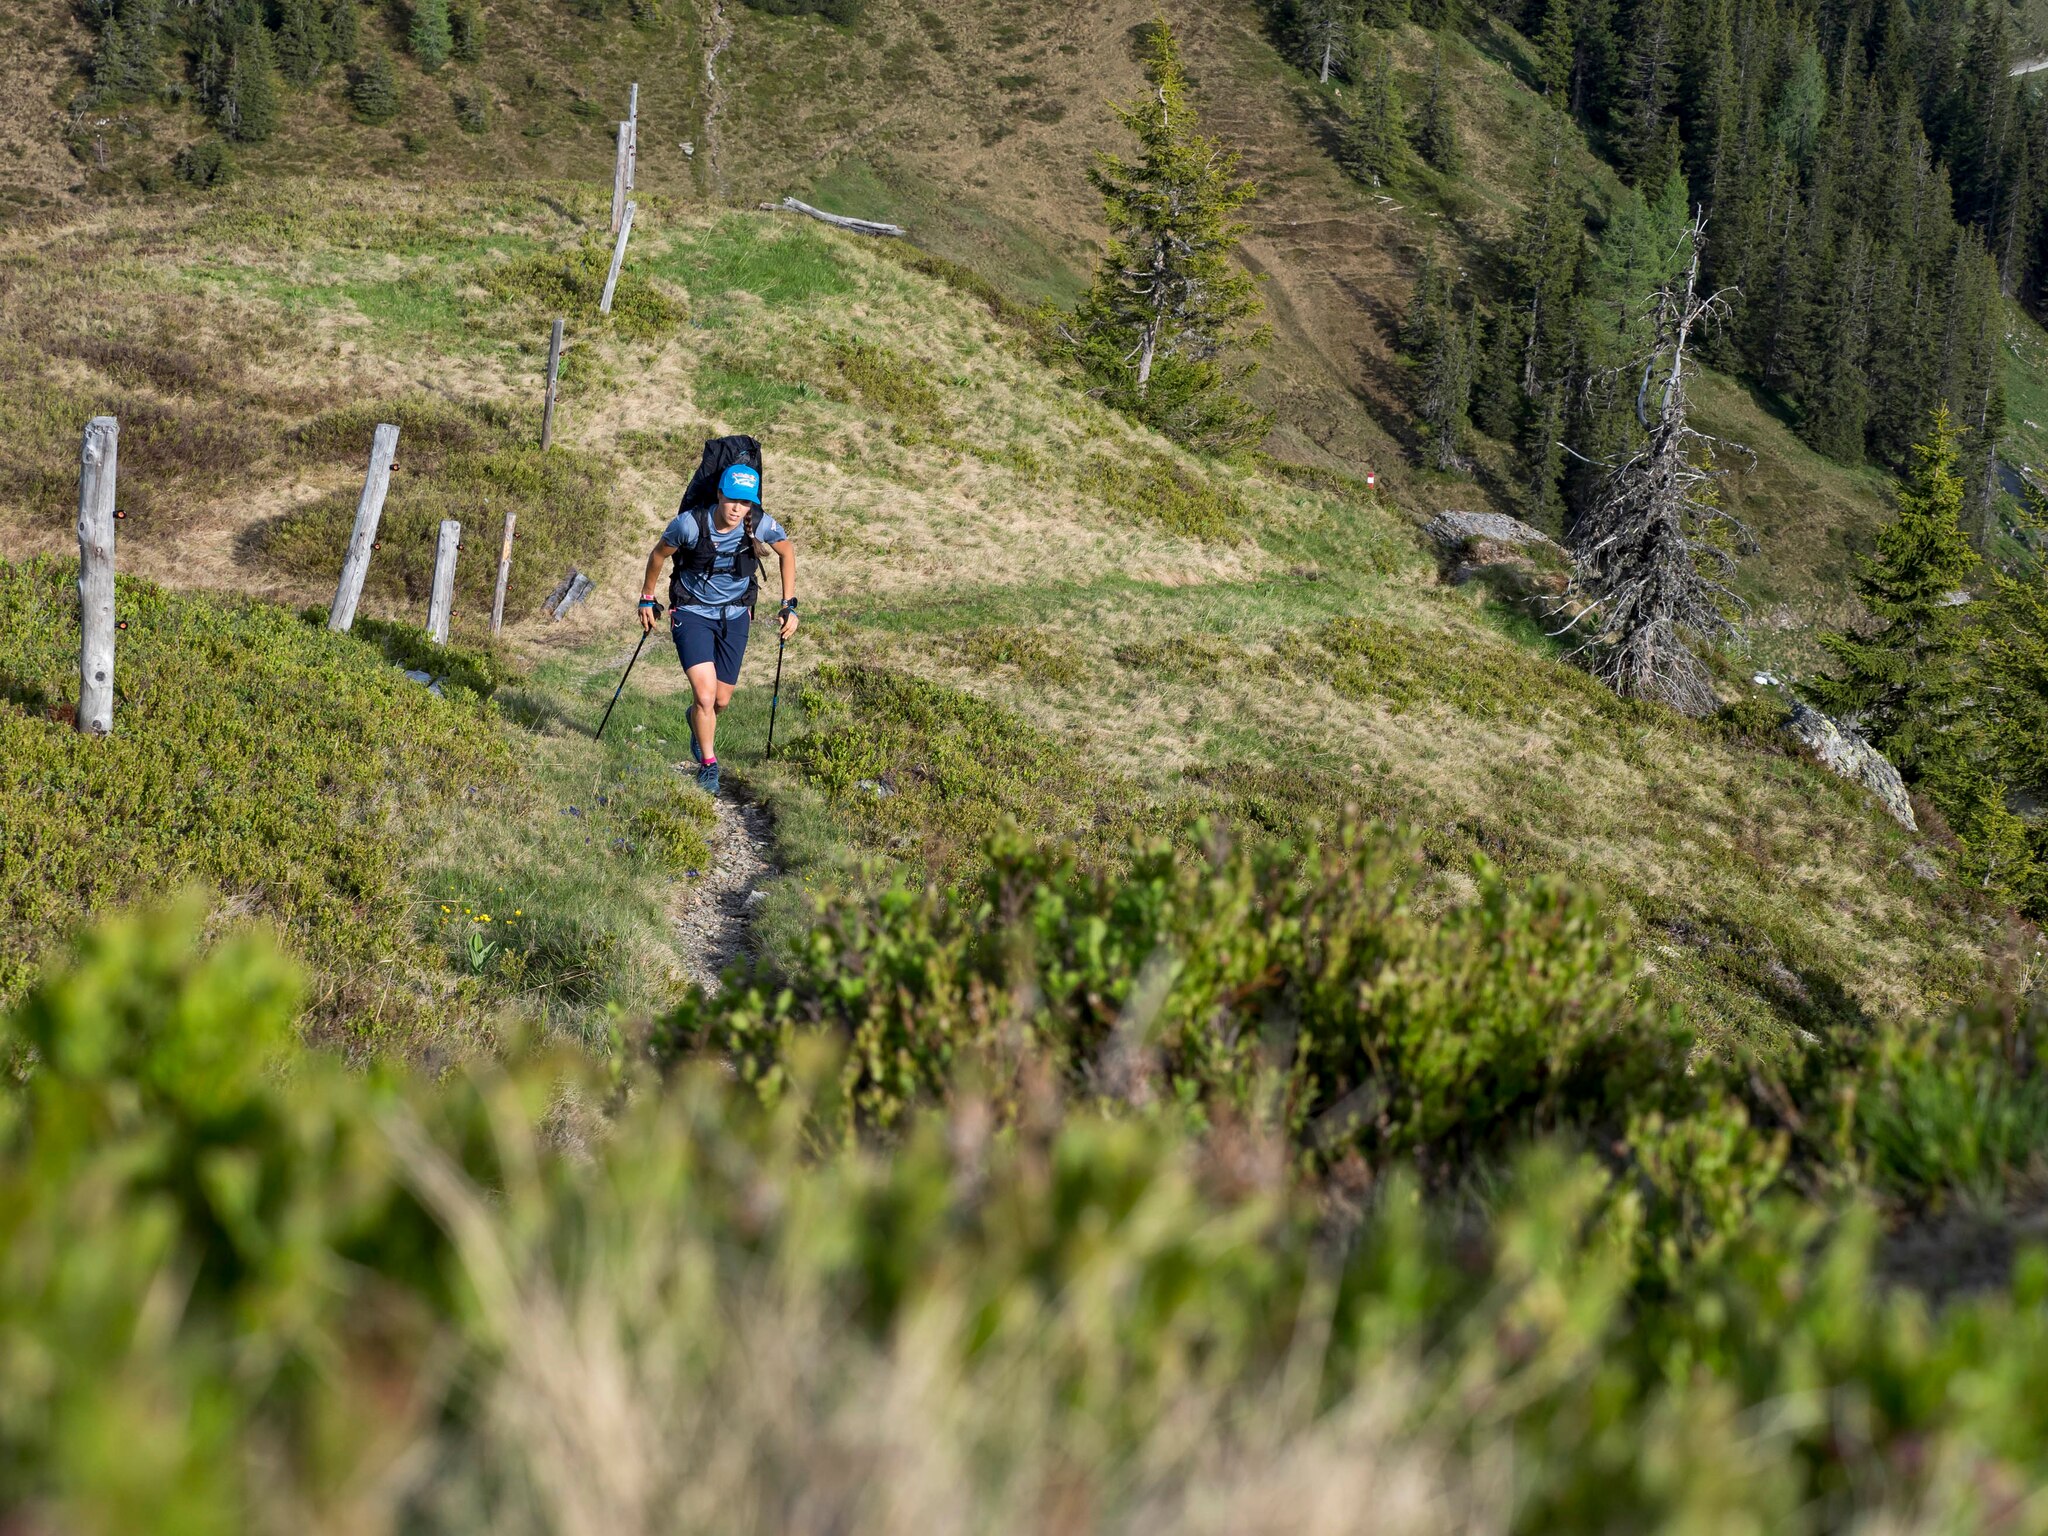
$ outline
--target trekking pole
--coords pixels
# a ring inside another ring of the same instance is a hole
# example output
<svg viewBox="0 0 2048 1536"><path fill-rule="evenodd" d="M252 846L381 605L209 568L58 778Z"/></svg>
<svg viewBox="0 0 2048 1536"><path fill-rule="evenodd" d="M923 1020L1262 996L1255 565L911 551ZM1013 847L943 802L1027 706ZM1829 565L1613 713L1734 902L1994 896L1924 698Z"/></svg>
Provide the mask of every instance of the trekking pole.
<svg viewBox="0 0 2048 1536"><path fill-rule="evenodd" d="M784 648L786 647L786 637L779 637L777 670L771 705L771 719L766 752L766 757L772 760L774 731L777 711L779 707L779 692Z"/></svg>
<svg viewBox="0 0 2048 1536"><path fill-rule="evenodd" d="M653 630L643 628L643 632L626 669L602 718L596 734L596 739L601 741L604 729L626 683L648 636ZM663 611L660 604L656 603L653 608L655 618L660 620Z"/></svg>

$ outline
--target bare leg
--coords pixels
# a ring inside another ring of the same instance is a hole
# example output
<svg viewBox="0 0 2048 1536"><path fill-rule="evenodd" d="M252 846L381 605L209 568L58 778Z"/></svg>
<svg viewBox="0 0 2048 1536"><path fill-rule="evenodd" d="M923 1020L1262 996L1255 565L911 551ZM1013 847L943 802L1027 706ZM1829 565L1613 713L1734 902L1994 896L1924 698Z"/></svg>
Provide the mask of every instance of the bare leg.
<svg viewBox="0 0 2048 1536"><path fill-rule="evenodd" d="M729 699L731 691L716 680L714 662L705 661L689 668L686 675L692 687L695 702L689 713L700 754L706 759L715 759L715 734L717 714L721 706L720 693Z"/></svg>

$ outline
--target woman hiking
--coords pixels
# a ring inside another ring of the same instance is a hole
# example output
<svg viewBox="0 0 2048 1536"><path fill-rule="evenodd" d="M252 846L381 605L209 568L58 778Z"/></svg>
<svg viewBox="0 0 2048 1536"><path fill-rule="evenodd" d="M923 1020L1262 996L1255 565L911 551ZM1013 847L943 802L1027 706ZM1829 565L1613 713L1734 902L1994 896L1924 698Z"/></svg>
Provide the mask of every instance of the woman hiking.
<svg viewBox="0 0 2048 1536"><path fill-rule="evenodd" d="M673 558L669 616L673 637L695 701L686 711L699 786L716 796L720 784L715 739L718 715L728 706L738 682L747 642L760 565L757 543L773 550L779 562L782 600L778 613L780 638L787 640L798 628L794 551L786 530L761 508L759 470L736 462L721 472L714 503L678 510L649 555L638 612L645 632L653 629L659 612L656 591L663 562Z"/></svg>

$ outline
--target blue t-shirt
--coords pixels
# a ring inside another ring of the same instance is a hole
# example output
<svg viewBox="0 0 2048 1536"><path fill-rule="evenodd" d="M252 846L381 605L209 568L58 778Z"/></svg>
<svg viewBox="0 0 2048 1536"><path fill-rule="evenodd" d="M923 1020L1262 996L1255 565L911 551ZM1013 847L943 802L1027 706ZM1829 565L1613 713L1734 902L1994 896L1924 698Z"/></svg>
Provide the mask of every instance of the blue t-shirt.
<svg viewBox="0 0 2048 1536"><path fill-rule="evenodd" d="M710 618L732 618L745 613L746 579L733 575L679 570L681 588L692 599L678 609ZM698 535L698 520L695 513L679 513L665 528L661 541L678 551L677 562L682 563L682 551L694 548ZM713 548L721 558L736 554L745 535L745 520L724 534L716 530L717 512L710 512ZM771 545L788 539L788 531L763 511L755 528L758 541Z"/></svg>

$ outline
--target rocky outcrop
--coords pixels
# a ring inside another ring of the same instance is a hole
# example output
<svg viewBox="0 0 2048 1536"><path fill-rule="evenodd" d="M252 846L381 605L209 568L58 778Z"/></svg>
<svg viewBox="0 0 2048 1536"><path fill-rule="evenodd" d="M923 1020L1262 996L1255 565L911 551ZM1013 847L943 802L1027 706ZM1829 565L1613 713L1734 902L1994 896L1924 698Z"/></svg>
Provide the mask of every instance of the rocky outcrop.
<svg viewBox="0 0 2048 1536"><path fill-rule="evenodd" d="M1442 554L1449 579L1457 584L1479 579L1506 590L1503 595L1556 594L1564 591L1572 565L1567 551L1540 530L1511 516L1491 512L1441 511L1422 530Z"/></svg>
<svg viewBox="0 0 2048 1536"><path fill-rule="evenodd" d="M1878 797L1890 814L1906 828L1917 831L1916 820L1900 773L1881 752L1852 730L1804 704L1795 702L1783 728L1812 752L1822 764L1841 777L1865 786Z"/></svg>

